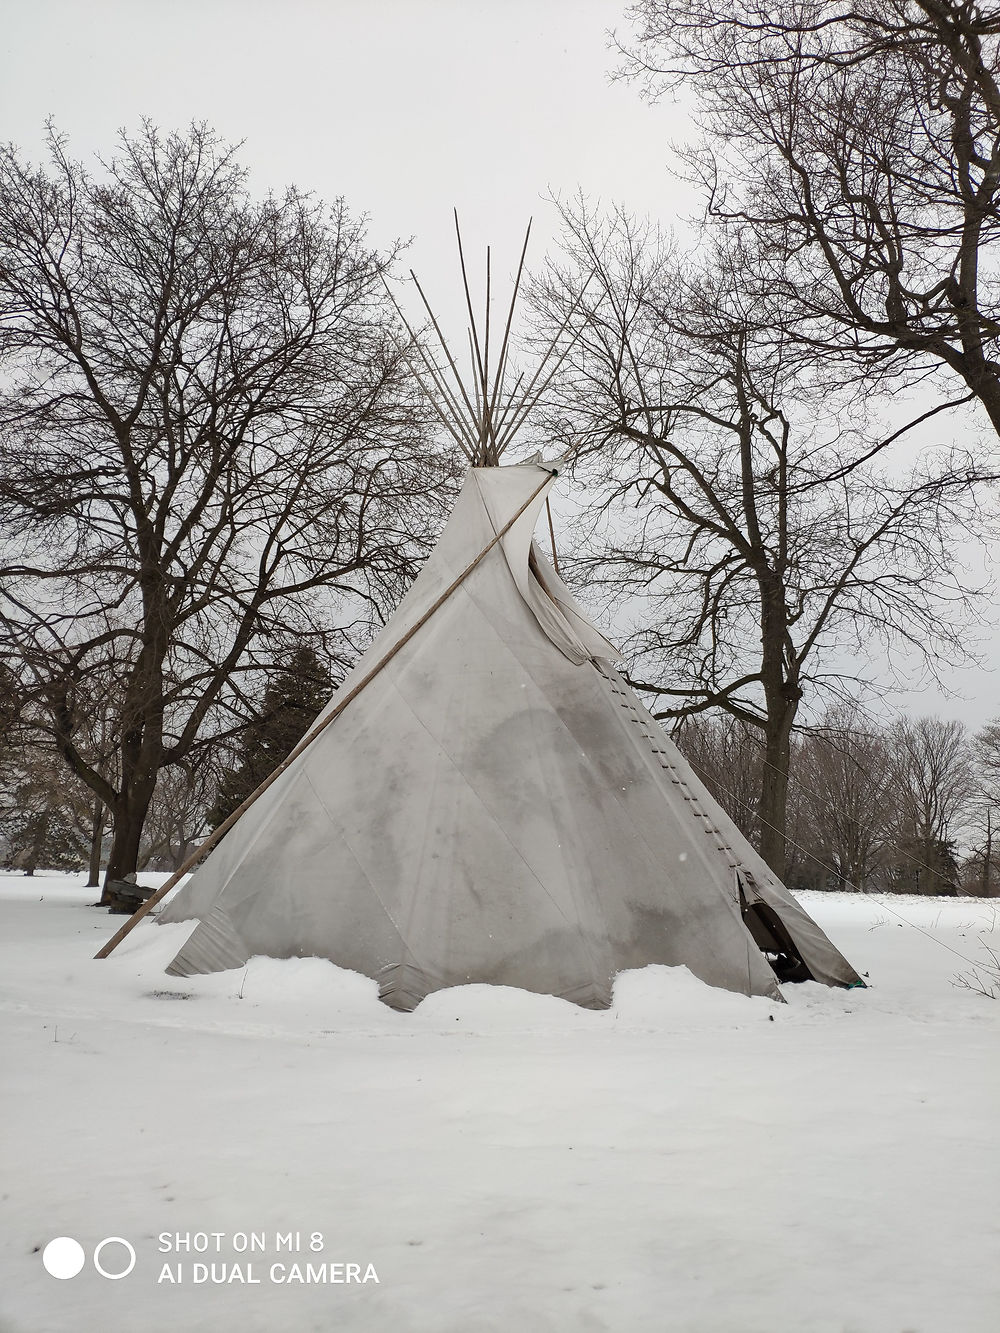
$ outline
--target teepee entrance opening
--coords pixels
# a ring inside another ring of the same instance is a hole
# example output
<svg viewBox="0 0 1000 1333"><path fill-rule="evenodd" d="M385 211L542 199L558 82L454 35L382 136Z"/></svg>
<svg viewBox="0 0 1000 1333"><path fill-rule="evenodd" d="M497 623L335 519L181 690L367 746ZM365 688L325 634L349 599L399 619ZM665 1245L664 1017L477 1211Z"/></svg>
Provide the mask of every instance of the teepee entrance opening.
<svg viewBox="0 0 1000 1333"><path fill-rule="evenodd" d="M792 937L776 911L752 891L749 901L745 886L744 872L737 875L739 887L739 902L744 923L749 933L767 960L779 982L799 982L815 980Z"/></svg>

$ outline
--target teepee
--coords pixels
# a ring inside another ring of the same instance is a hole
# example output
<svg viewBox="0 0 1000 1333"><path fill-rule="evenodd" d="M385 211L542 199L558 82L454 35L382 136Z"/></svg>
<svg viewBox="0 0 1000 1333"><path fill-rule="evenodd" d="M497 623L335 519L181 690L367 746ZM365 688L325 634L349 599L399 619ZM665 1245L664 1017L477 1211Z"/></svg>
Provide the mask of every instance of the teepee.
<svg viewBox="0 0 1000 1333"><path fill-rule="evenodd" d="M712 986L780 998L778 975L795 975L835 985L861 985L860 977L754 851L615 669L619 653L589 619L532 539L558 468L541 462L499 467L499 458L531 400L503 389L509 318L495 375L472 327L475 403L463 389L444 395L444 367L424 350L418 371L472 463L450 518L418 578L295 755L162 911L161 922L197 922L167 971L186 976L242 966L252 956L322 956L377 980L383 1001L406 1011L437 989L478 981L553 994L589 1007L607 1007L617 972L654 963L685 966Z"/></svg>
<svg viewBox="0 0 1000 1333"><path fill-rule="evenodd" d="M422 627L236 825L160 916L162 922L197 918L198 924L167 970L177 976L239 967L254 955L319 955L376 979L388 1005L411 1010L428 992L472 981L555 994L589 1007L608 1006L616 972L653 963L684 965L707 983L746 993L778 995L775 974L763 949L800 959L810 977L833 984L857 984L857 974L754 852L613 667L617 652L593 625L532 542L532 532L554 476L540 465L470 469L446 529L405 599L353 672L362 679L416 623ZM521 510L507 533L429 620L425 613L456 575Z"/></svg>

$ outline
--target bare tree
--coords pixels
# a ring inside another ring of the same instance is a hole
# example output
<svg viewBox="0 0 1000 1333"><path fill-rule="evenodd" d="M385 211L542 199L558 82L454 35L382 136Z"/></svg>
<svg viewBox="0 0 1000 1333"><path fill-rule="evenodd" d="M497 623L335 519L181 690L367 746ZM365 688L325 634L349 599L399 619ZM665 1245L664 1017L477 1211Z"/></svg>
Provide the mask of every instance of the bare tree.
<svg viewBox="0 0 1000 1333"><path fill-rule="evenodd" d="M66 763L111 813L114 831L105 885L135 871L145 817L162 769L186 763L205 738L240 726L244 716L242 679L297 635L309 638L334 662L351 654L354 637L398 595L437 520L450 465L430 449L405 376L381 281L391 259L367 248L363 226L340 200L330 208L290 188L281 198L252 199L233 151L203 127L164 136L148 123L93 174L69 157L64 140L50 130L48 167L32 167L10 146L0 151L0 520L4 534L0 578L3 659L44 710L45 723ZM116 762L103 770L86 744L85 717L94 699L107 697L114 681Z"/></svg>
<svg viewBox="0 0 1000 1333"><path fill-rule="evenodd" d="M974 759L978 776L978 784L984 795L995 807L1000 807L1000 721L994 720L986 725L974 738Z"/></svg>
<svg viewBox="0 0 1000 1333"><path fill-rule="evenodd" d="M174 871L182 863L206 834L208 827L206 815L215 798L218 786L219 747L206 748L195 755L195 762L165 767L161 769L145 823L137 868Z"/></svg>
<svg viewBox="0 0 1000 1333"><path fill-rule="evenodd" d="M926 895L957 892L957 867L954 841L967 816L975 785L968 735L963 723L931 717L899 720L889 731L900 798L900 823L896 839L897 875L901 885Z"/></svg>
<svg viewBox="0 0 1000 1333"><path fill-rule="evenodd" d="M705 191L709 216L753 236L758 266L756 290L785 335L823 359L826 373L840 371L865 389L899 375L920 380L936 368L946 368L960 393L981 403L995 432L1000 433L1000 287L990 255L1000 228L1000 88L997 71L1000 9L977 0L774 0L642 0L631 9L635 37L618 43L626 59L623 70L655 98L679 86L694 98L702 139L687 155L688 166Z"/></svg>
<svg viewBox="0 0 1000 1333"><path fill-rule="evenodd" d="M804 851L802 870L820 885L835 877L838 887L867 892L885 886L887 859L898 822L898 792L893 750L882 729L868 720L855 703L845 703L830 708L797 744L793 772L794 797L798 814L796 836Z"/></svg>
<svg viewBox="0 0 1000 1333"><path fill-rule="evenodd" d="M965 451L940 448L904 466L892 457L900 431L880 437L844 396L834 397L756 306L745 279L752 258L726 237L694 266L679 263L661 241L620 213L602 221L583 206L564 210L568 264L552 270L535 295L555 320L576 300L559 426L576 453L578 471L593 487L577 571L618 609L638 593L628 644L633 684L654 698L659 719L719 708L762 733L763 746L759 819L761 853L780 875L784 870L789 769L793 731L805 691L844 684L828 666L835 646L867 654L873 635L886 643L906 642L933 669L938 654L952 662L965 646L948 613L964 610L965 594L954 574L953 533L972 522L976 460Z"/></svg>
<svg viewBox="0 0 1000 1333"><path fill-rule="evenodd" d="M966 867L966 874L972 876L969 888L983 897L1000 895L1000 868L998 864L997 843L1000 836L1000 721L993 721L974 737L972 745L972 759L975 788L971 808L973 835L977 840Z"/></svg>
<svg viewBox="0 0 1000 1333"><path fill-rule="evenodd" d="M760 830L758 817L761 786L762 748L760 730L725 712L689 715L678 719L673 735L688 760L711 793L727 812L745 837L755 844L759 843Z"/></svg>

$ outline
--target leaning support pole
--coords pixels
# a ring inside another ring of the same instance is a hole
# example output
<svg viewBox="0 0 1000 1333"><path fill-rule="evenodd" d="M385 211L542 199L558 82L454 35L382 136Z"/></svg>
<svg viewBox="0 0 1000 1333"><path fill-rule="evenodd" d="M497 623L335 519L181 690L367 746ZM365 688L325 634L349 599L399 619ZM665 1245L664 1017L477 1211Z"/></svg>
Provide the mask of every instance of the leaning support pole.
<svg viewBox="0 0 1000 1333"><path fill-rule="evenodd" d="M556 471L545 469L546 477L518 510L417 621L367 673L341 698L331 712L316 725L278 766L223 823L216 828L154 894L142 904L95 956L97 960L108 957L147 913L190 871L205 857L224 835L277 779L347 707L451 596L527 510L550 482Z"/></svg>
<svg viewBox="0 0 1000 1333"><path fill-rule="evenodd" d="M560 575L560 571L557 553L553 521L550 503L548 497L546 497L546 511L548 522L552 557L554 570L557 575Z"/></svg>

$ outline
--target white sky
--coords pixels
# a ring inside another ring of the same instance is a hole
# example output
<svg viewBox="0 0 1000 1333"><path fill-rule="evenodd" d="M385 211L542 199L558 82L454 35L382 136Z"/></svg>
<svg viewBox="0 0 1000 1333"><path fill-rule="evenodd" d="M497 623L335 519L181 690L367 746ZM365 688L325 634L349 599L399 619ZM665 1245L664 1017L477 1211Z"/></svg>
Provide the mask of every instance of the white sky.
<svg viewBox="0 0 1000 1333"><path fill-rule="evenodd" d="M670 103L651 107L630 86L609 83L608 28L625 31L622 0L267 0L24 0L7 6L0 38L0 134L36 158L47 116L69 135L74 156L110 151L119 127L134 128L144 115L166 130L204 119L229 141L246 141L241 154L259 191L293 182L326 198L343 194L353 212L371 214L371 240L380 245L412 236L408 259L449 328L454 330L458 298L451 209L458 208L469 255L478 262L487 242L493 245L498 278L513 272L527 219L534 215L532 257L537 264L551 237L555 219L547 194L583 192L669 224L697 205L669 176L670 140L684 135L684 117ZM956 672L951 684L965 696L945 699L933 691L892 698L888 707L956 716L976 726L1000 712L996 674Z"/></svg>
<svg viewBox="0 0 1000 1333"><path fill-rule="evenodd" d="M80 154L112 144L117 129L147 115L165 129L204 119L230 141L247 141L242 156L261 188L293 182L326 197L343 194L354 211L371 213L375 241L414 236L411 264L435 288L455 277L451 209L457 206L473 254L490 240L513 264L529 216L543 236L553 211L543 201L550 189L627 200L638 212L670 217L677 192L664 170L677 113L672 107L648 108L632 88L609 84L605 30L620 23L624 0L285 0L118 0L38 0L9 7L3 30L3 137L37 150L44 118L51 114Z"/></svg>

